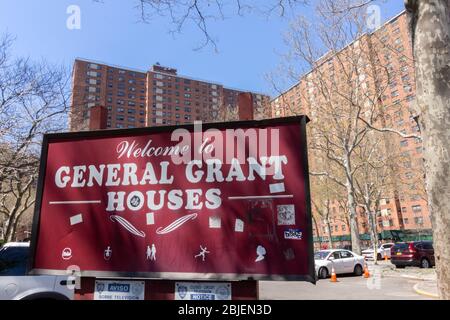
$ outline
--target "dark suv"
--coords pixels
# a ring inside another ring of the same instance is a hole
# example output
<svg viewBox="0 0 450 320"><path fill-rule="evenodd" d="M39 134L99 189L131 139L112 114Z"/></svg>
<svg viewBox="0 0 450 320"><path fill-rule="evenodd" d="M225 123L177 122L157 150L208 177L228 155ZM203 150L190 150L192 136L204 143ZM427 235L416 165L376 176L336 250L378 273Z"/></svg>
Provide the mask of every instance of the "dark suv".
<svg viewBox="0 0 450 320"><path fill-rule="evenodd" d="M422 268L429 268L435 265L434 251L432 241L413 241L411 242L404 242L396 243L391 249L391 263L395 265L398 268L402 268L406 266L419 266Z"/></svg>

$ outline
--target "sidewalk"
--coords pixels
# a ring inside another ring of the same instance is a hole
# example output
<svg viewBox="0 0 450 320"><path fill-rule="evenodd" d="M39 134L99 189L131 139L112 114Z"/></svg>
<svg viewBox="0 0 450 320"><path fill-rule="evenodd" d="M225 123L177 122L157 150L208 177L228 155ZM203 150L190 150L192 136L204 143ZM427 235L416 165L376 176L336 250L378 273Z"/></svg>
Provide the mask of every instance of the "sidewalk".
<svg viewBox="0 0 450 320"><path fill-rule="evenodd" d="M439 297L438 295L437 284L436 280L428 280L426 281L421 281L416 284L413 288L416 293L433 298L438 299Z"/></svg>
<svg viewBox="0 0 450 320"><path fill-rule="evenodd" d="M392 264L388 261L378 261L377 266L372 262L368 262L368 268L371 273L375 272L381 274L381 277L400 277L418 281L413 287L413 290L418 294L437 299L438 297L437 283L435 269L424 269L413 267L407 267L403 269L398 269Z"/></svg>

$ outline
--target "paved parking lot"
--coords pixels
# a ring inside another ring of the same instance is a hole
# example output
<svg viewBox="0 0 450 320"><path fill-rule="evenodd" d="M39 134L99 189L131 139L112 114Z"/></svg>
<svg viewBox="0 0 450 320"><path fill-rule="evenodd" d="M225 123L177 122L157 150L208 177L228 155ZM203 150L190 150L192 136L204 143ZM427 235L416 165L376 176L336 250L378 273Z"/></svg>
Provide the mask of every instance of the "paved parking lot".
<svg viewBox="0 0 450 320"><path fill-rule="evenodd" d="M345 276L345 277L340 276L337 283L333 283L328 279L318 281L316 285L305 282L260 281L260 299L305 300L311 299L356 300L366 299L387 300L405 299L418 300L427 300L431 298L416 293L413 288L418 281L405 278L397 277L372 278L366 279L362 277Z"/></svg>
<svg viewBox="0 0 450 320"><path fill-rule="evenodd" d="M433 269L429 269L409 268L401 270L397 270L388 262L383 262L376 266L369 262L370 278L356 277L352 275L338 276L338 282L334 283L327 279L319 280L316 285L305 282L263 281L260 282L260 299L284 299L293 300L314 299L353 300L367 299L384 300L408 299L415 300L428 300L433 298L419 294L414 289L417 284L422 285L424 280L432 284L432 279L435 275Z"/></svg>

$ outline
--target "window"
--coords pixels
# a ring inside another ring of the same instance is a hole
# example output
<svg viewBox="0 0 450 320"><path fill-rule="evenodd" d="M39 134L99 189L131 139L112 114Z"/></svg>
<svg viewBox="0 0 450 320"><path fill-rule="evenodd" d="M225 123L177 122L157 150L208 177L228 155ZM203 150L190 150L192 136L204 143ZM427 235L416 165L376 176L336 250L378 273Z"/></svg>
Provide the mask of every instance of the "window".
<svg viewBox="0 0 450 320"><path fill-rule="evenodd" d="M29 252L29 247L4 247L0 249L0 276L21 276L25 275L28 260Z"/></svg>
<svg viewBox="0 0 450 320"><path fill-rule="evenodd" d="M413 95L409 95L406 97L406 101L410 102L410 101L414 100L415 96Z"/></svg>
<svg viewBox="0 0 450 320"><path fill-rule="evenodd" d="M407 209L406 207L402 207L401 209L402 213L404 213L408 210Z"/></svg>
<svg viewBox="0 0 450 320"><path fill-rule="evenodd" d="M416 205L412 206L412 209L415 214L423 212L422 211L422 210L420 205Z"/></svg>
<svg viewBox="0 0 450 320"><path fill-rule="evenodd" d="M409 224L409 219L408 218L404 218L404 220L403 218L404 224Z"/></svg>
<svg viewBox="0 0 450 320"><path fill-rule="evenodd" d="M423 249L432 250L433 250L433 247L432 242L431 242L425 241L427 242L423 242Z"/></svg>
<svg viewBox="0 0 450 320"><path fill-rule="evenodd" d="M423 224L423 217L415 217L414 220L416 224L421 225Z"/></svg>
<svg viewBox="0 0 450 320"><path fill-rule="evenodd" d="M89 63L88 66L90 69L100 70L101 68L102 67L97 64L91 63Z"/></svg>
<svg viewBox="0 0 450 320"><path fill-rule="evenodd" d="M408 146L408 140L405 139L405 140L400 141L400 145L401 147L405 147Z"/></svg>
<svg viewBox="0 0 450 320"><path fill-rule="evenodd" d="M342 259L348 258L352 258L353 257L353 253L352 255L349 251L340 251L340 255Z"/></svg>

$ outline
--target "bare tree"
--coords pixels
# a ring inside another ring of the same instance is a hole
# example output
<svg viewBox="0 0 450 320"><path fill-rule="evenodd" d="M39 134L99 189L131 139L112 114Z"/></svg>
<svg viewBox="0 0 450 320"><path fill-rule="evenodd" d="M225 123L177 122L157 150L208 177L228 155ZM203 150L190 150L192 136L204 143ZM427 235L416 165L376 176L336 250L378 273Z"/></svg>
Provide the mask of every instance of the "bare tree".
<svg viewBox="0 0 450 320"><path fill-rule="evenodd" d="M335 1L321 1L316 9L316 16L311 19L301 17L293 23L287 37L287 43L291 50L286 57L287 65L284 72L294 79L300 79L297 103L283 93L279 97L281 104L290 109L287 114L302 112L311 116L312 122L309 129L312 175L324 175L347 190L347 200L352 246L355 252L360 252L359 226L357 220L357 208L355 176L359 168L364 165L364 161L357 159L356 150L365 144L368 134L374 130L367 123L382 120L381 98L388 85L387 68L375 60L377 55L370 37L366 34L365 14L362 9L333 15L328 15L335 5ZM300 78L302 72L306 74Z"/></svg>
<svg viewBox="0 0 450 320"><path fill-rule="evenodd" d="M292 12L299 5L303 5L307 4L307 0L273 0L262 2L254 0L137 0L135 7L139 14L141 20L147 23L151 23L155 16L167 18L172 29L168 30L172 33L179 33L185 28L192 25L199 30L203 37L203 41L196 48L197 50L211 44L217 52L217 38L211 31L211 23L223 20L230 16L241 16L253 14L257 14L266 17L275 14L282 17L288 12ZM97 2L105 2L105 0L93 0Z"/></svg>
<svg viewBox="0 0 450 320"><path fill-rule="evenodd" d="M26 59L12 59L10 52L13 41L10 36L6 35L0 39L0 224L4 226L3 234L4 240L9 241L13 238L17 227L24 215L33 208L35 200L35 184L37 179L42 133L56 132L66 128L66 117L69 103L68 85L70 78L63 69L53 67L44 62L34 63Z"/></svg>
<svg viewBox="0 0 450 320"><path fill-rule="evenodd" d="M332 236L331 219L331 203L333 200L330 188L331 188L330 184L335 184L331 181L327 181L329 180L325 177L313 177L311 185L311 200L313 208L313 216L318 218L321 222L320 226L325 224L328 235L328 247L333 248ZM316 231L320 230L318 224L316 227Z"/></svg>
<svg viewBox="0 0 450 320"><path fill-rule="evenodd" d="M397 162L396 155L387 152L384 142L383 134L374 131L369 133L364 144L358 146L355 152L355 161L359 161L360 165L355 175L355 181L357 201L358 205L364 210L368 223L368 227L374 252L374 260L377 264L378 254L377 250L378 248L378 219L377 214L380 210L380 203L383 198L392 198L397 186L395 182L396 180L394 173L397 169L393 167Z"/></svg>

